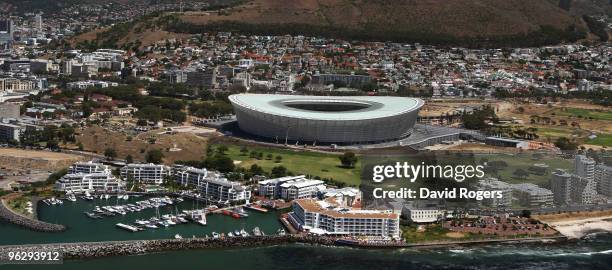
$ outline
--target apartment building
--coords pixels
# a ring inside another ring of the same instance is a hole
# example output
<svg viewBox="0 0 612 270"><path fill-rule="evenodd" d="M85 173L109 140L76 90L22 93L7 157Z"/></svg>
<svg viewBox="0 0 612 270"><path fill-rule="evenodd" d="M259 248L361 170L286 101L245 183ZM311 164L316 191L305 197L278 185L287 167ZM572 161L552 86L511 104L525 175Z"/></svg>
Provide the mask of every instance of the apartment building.
<svg viewBox="0 0 612 270"><path fill-rule="evenodd" d="M597 184L598 193L612 198L612 166L607 166L602 164L598 164L595 168L595 181Z"/></svg>
<svg viewBox="0 0 612 270"><path fill-rule="evenodd" d="M124 183L109 173L103 172L98 172L94 173L76 173L68 174L59 179L56 184L56 190L63 192L82 193L87 191L116 192L124 188Z"/></svg>
<svg viewBox="0 0 612 270"><path fill-rule="evenodd" d="M574 163L574 169L575 174L581 177L591 181L594 180L595 168L596 164L594 160L584 155L576 155Z"/></svg>
<svg viewBox="0 0 612 270"><path fill-rule="evenodd" d="M237 182L229 181L224 178L205 178L198 187L200 191L204 197L211 201L222 204L228 204L237 203L243 201L249 201L251 196L251 191L241 184Z"/></svg>
<svg viewBox="0 0 612 270"><path fill-rule="evenodd" d="M73 174L82 173L86 174L97 173L106 173L111 174L111 170L109 166L104 164L92 161L87 161L89 162L77 162L72 165L68 168L68 174Z"/></svg>
<svg viewBox="0 0 612 270"><path fill-rule="evenodd" d="M163 183L166 177L171 176L171 171L170 167L163 165L159 165L150 163L148 164L129 164L123 167L120 171L122 179L126 180L131 179L137 182L148 184L154 184L158 185Z"/></svg>
<svg viewBox="0 0 612 270"><path fill-rule="evenodd" d="M512 184L513 192L513 196L518 199L520 205L524 207L534 208L545 207L549 207L553 206L553 194L550 190L543 188L531 183Z"/></svg>
<svg viewBox="0 0 612 270"><path fill-rule="evenodd" d="M495 178L487 178L479 181L480 190L497 191L501 192L502 195L501 198L493 197L495 198L486 198L481 201L482 205L494 208L508 208L512 206L512 199L513 189L512 185L502 181L500 181Z"/></svg>
<svg viewBox="0 0 612 270"><path fill-rule="evenodd" d="M291 224L299 230L315 234L345 235L362 236L379 236L384 237L399 238L400 234L399 225L399 215L390 211L368 210L364 210L341 207L335 202L334 197L323 201L319 201L314 199L299 199L293 201L293 211L289 214L288 219Z"/></svg>
<svg viewBox="0 0 612 270"><path fill-rule="evenodd" d="M293 182L297 181L306 180L305 175L300 175L296 176L289 176L271 179L263 180L258 182L258 195L266 197L272 199L277 199L281 197L281 185L285 183Z"/></svg>
<svg viewBox="0 0 612 270"><path fill-rule="evenodd" d="M324 182L320 180L312 180L304 179L299 181L289 182L281 184L280 187L281 198L287 201L299 199L310 198L318 197L317 196L318 193L326 188Z"/></svg>

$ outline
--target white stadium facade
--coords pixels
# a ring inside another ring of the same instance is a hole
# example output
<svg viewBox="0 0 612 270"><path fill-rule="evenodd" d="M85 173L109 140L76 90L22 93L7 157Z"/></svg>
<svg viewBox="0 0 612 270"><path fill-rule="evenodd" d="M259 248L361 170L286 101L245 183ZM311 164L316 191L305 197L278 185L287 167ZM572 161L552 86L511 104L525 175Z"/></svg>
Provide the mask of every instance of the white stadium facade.
<svg viewBox="0 0 612 270"><path fill-rule="evenodd" d="M418 113L424 102L420 99L401 97L345 96L307 96L256 94L236 94L229 97L235 111L239 127L242 131L259 137L275 139L279 141L292 141L343 144L360 144L386 142L401 139L410 135L416 122Z"/></svg>

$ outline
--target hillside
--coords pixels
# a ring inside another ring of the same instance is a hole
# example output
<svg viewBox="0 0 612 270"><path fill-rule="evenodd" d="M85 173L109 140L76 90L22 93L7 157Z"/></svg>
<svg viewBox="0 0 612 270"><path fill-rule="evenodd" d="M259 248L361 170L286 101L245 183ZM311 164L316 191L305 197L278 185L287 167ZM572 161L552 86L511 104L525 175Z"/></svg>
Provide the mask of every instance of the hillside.
<svg viewBox="0 0 612 270"><path fill-rule="evenodd" d="M406 0L252 0L235 7L212 11L194 11L183 13L174 13L132 24L131 29L122 28L118 35L112 28L96 38L107 45L104 39L109 36L113 37L111 41L121 45L143 40L143 34L162 33L161 37L173 36L172 33L193 34L209 31L232 31L255 34L268 34L272 35L293 34L316 35L349 39L408 42L416 42L445 45L457 45L475 47L500 46L535 46L576 40L583 38L588 30L581 16L592 12L603 13L608 7L599 0L581 0L577 2L571 1L565 7L562 0ZM143 46L150 42L142 42Z"/></svg>

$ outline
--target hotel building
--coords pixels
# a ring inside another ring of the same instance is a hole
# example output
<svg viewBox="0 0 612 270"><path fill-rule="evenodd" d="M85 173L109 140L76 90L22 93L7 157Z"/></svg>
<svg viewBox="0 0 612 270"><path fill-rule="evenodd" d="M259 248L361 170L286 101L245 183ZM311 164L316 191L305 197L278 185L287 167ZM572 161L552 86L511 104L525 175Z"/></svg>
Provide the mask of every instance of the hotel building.
<svg viewBox="0 0 612 270"><path fill-rule="evenodd" d="M122 181L113 176L112 174L103 172L98 172L94 173L78 173L68 174L59 179L56 185L56 190L64 192L78 193L82 193L86 191L91 191L116 192L123 189L124 185Z"/></svg>
<svg viewBox="0 0 612 270"><path fill-rule="evenodd" d="M390 211L368 210L359 210L343 207L333 198L322 201L318 201L313 199L299 199L293 201L293 212L289 213L288 220L294 227L301 231L305 231L316 234L342 235L363 236L379 236L384 237L399 238L400 234L399 225L399 214Z"/></svg>
<svg viewBox="0 0 612 270"><path fill-rule="evenodd" d="M120 171L122 179L126 179L126 180L130 178L135 181L147 184L154 184L158 185L163 183L165 178L171 174L170 168L168 166L149 163L150 164L129 164L123 167Z"/></svg>
<svg viewBox="0 0 612 270"><path fill-rule="evenodd" d="M573 174L572 174L560 169L552 173L550 184L554 197L554 203L557 205L586 204L591 204L597 195L596 186L596 182L592 178L592 180Z"/></svg>

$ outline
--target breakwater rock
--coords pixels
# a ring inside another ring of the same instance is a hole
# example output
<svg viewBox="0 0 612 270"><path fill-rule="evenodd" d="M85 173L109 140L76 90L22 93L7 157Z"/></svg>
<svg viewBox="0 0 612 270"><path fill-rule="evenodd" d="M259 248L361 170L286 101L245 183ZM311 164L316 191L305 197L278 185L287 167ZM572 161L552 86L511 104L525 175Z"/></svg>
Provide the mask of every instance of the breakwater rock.
<svg viewBox="0 0 612 270"><path fill-rule="evenodd" d="M0 220L3 220L31 230L45 232L60 232L66 230L66 228L64 225L48 223L35 219L23 216L16 213L11 210L5 205L4 201L0 201Z"/></svg>
<svg viewBox="0 0 612 270"><path fill-rule="evenodd" d="M242 248L266 246L296 243L302 243L326 245L334 245L335 240L331 238L289 235L281 236L272 235L270 236L257 236L225 238L221 239L203 238L175 239L146 240L100 242L72 243L42 244L24 245L4 246L0 246L0 254L8 254L8 252L27 251L60 251L63 255L64 259L80 259L113 256L120 256L142 254L156 252L178 250L208 249L217 248Z"/></svg>

